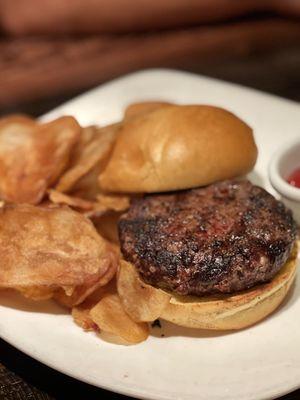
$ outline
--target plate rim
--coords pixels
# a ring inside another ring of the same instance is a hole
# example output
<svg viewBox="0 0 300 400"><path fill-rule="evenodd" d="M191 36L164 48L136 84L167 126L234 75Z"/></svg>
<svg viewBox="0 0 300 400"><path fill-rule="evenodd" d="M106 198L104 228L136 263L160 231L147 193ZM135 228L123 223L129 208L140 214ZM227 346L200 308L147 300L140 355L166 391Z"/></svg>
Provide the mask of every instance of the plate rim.
<svg viewBox="0 0 300 400"><path fill-rule="evenodd" d="M238 84L225 81L189 72L165 68L150 68L127 74L117 78L98 86L78 95L41 116L41 120L46 119L54 113L58 113L61 108L71 106L73 102L77 102L99 90L108 87L112 84L116 84L125 80L146 74L169 74L169 73L203 79L207 80L214 84L224 84L230 87L234 87L241 90L251 92L257 95L262 95L266 98L275 99L294 106L300 107L299 103L292 100L251 88ZM158 400L169 400L170 397L151 395L151 398L147 393L147 397L140 390L134 389L124 389L111 385L103 384L96 384L91 380L75 374L66 372L64 369L46 360L41 356L34 349L30 352L23 349L22 346L17 345L9 338L1 333L0 336L5 341L15 348L54 370L91 385L102 389L136 398ZM279 391L275 388L271 392L265 396L258 398L261 400L270 400L274 398L274 396L281 396L292 392L300 388L300 381L293 388L289 387Z"/></svg>

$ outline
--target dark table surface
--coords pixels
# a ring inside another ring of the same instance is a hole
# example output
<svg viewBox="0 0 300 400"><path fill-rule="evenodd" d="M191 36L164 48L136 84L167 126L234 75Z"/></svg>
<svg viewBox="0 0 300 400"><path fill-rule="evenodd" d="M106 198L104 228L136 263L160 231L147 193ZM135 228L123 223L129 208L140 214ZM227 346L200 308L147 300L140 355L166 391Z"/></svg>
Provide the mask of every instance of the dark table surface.
<svg viewBox="0 0 300 400"><path fill-rule="evenodd" d="M43 365L17 350L7 343L0 339L0 400L26 400L71 399L86 399L91 400L103 398L114 399L129 399L128 397L115 394L80 382ZM201 66L197 65L193 71L253 87L295 100L300 101L300 48L288 50L283 49L281 53L271 54L264 56L254 56L245 60L232 60L222 65ZM25 104L7 111L28 112L33 115L38 115L58 105L68 99L67 98L50 99L32 104ZM281 398L281 400L300 400L300 389Z"/></svg>

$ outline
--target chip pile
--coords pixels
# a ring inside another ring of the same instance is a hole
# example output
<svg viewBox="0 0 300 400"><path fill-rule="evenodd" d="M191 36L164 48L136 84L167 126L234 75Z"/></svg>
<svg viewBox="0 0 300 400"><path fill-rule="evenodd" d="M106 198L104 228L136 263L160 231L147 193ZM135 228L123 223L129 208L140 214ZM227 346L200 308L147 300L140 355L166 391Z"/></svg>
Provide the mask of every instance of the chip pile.
<svg viewBox="0 0 300 400"><path fill-rule="evenodd" d="M149 336L149 329L147 323L137 323L125 312L117 292L115 276L120 262L120 254L117 230L117 223L120 216L129 206L130 198L123 194L101 192L98 181L99 174L103 171L108 161L120 128L124 124L129 120L163 105L165 103L136 103L128 107L121 122L104 127L92 126L82 128L73 117L64 116L47 123L42 123L24 115L14 115L0 119L0 289L12 289L21 293L26 297L37 301L51 298L71 310L75 322L85 330L99 331L104 339L118 343L129 344L141 342ZM6 295L4 290L0 294Z"/></svg>

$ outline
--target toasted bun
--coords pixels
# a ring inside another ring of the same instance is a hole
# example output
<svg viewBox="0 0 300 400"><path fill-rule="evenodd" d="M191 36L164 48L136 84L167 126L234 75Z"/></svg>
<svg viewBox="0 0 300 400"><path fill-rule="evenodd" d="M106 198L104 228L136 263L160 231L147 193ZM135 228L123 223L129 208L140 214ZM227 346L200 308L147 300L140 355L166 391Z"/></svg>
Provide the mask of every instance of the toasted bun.
<svg viewBox="0 0 300 400"><path fill-rule="evenodd" d="M125 121L142 115L157 110L157 109L170 106L175 104L173 104L168 102L158 101L143 101L145 102L132 103L126 107L124 114L124 119Z"/></svg>
<svg viewBox="0 0 300 400"><path fill-rule="evenodd" d="M144 283L139 277L134 266L128 262L122 261L118 276L117 286L120 298L127 313L136 321L152 321L158 318L164 319L178 325L191 328L218 330L236 330L252 325L261 320L274 311L284 299L296 275L296 265L297 253L296 248L291 257L270 283L258 285L254 288L231 295L208 296L204 297L178 296Z"/></svg>
<svg viewBox="0 0 300 400"><path fill-rule="evenodd" d="M174 105L160 108L127 121L121 128L113 152L105 170L100 176L100 185L103 190L115 192L158 192L184 189L206 185L218 181L244 175L252 169L257 157L257 150L251 128L230 112L216 107L195 105L185 106L178 106Z"/></svg>

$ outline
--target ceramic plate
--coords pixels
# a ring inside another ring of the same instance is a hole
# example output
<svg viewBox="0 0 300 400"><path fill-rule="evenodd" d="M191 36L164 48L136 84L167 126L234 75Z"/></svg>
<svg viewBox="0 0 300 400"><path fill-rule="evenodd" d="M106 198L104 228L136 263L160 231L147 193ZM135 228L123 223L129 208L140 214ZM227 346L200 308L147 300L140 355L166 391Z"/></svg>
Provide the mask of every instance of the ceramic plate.
<svg viewBox="0 0 300 400"><path fill-rule="evenodd" d="M144 343L133 346L120 346L102 341L96 334L83 332L62 309L50 302L35 303L14 295L0 296L0 336L15 347L49 366L78 379L106 389L144 399L175 400L249 400L272 399L300 387L300 273L297 282L287 299L277 312L259 324L243 331L223 334L185 329L163 323L162 328L153 328L150 338ZM271 190L267 177L267 164L273 152L287 141L300 136L300 107L296 103L231 84L186 73L168 70L148 70L129 75L97 88L65 104L46 115L44 120L66 114L74 115L83 125L97 123L103 125L120 119L125 106L131 102L149 99L157 99L180 103L200 103L217 105L233 111L253 127L259 150L259 157L255 170L250 177L253 181Z"/></svg>

